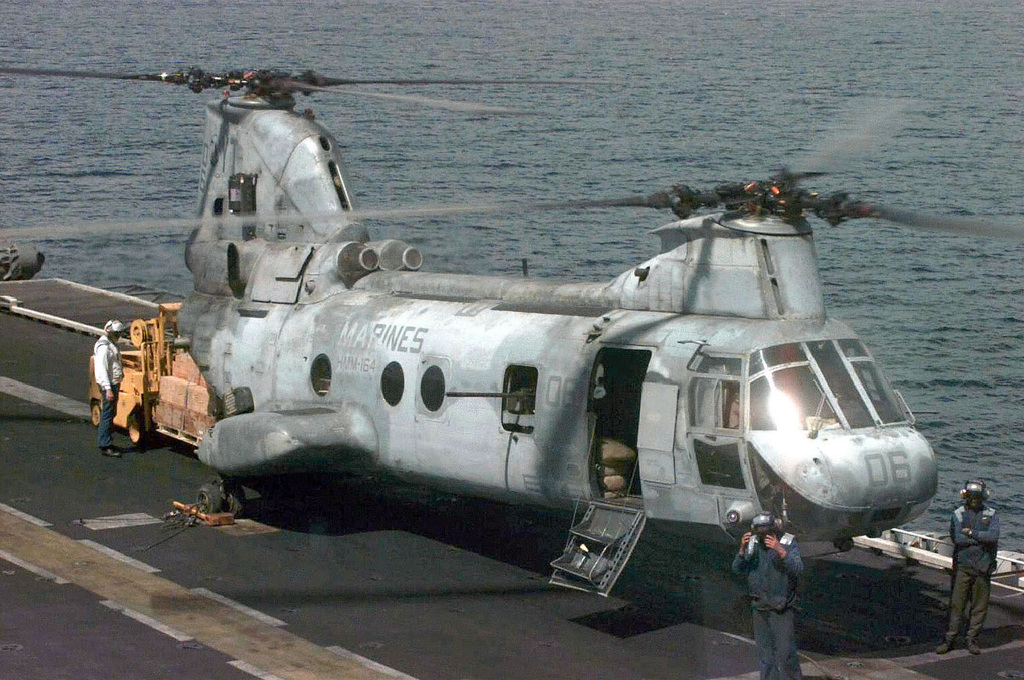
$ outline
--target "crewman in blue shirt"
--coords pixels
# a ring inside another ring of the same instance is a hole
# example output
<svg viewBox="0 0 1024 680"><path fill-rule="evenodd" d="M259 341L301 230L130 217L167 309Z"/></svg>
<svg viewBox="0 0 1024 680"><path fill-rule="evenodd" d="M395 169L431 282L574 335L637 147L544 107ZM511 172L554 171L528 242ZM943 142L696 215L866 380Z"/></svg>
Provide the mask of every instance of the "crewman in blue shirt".
<svg viewBox="0 0 1024 680"><path fill-rule="evenodd" d="M750 531L743 536L739 552L734 559L732 567L734 572L746 575L749 589L754 636L757 644L761 680L798 680L802 678L796 643L793 610L799 578L803 568L798 546L793 535L781 531L781 522L770 513L764 511L753 518Z"/></svg>
<svg viewBox="0 0 1024 680"><path fill-rule="evenodd" d="M996 567L997 550L1000 528L995 509L984 505L990 491L983 480L969 480L960 491L964 504L953 512L950 523L950 536L954 544L953 564L954 576L950 602L949 626L944 640L935 650L937 654L945 654L952 648L964 618L969 618L966 640L968 651L972 654L981 654L977 639L987 615L991 585L990 578Z"/></svg>

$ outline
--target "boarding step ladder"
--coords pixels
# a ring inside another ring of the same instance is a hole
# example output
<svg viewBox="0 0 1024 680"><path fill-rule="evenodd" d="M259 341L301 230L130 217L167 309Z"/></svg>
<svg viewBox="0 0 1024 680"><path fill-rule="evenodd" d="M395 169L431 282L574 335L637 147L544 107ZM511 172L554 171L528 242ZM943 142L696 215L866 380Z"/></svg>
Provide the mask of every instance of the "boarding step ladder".
<svg viewBox="0 0 1024 680"><path fill-rule="evenodd" d="M607 596L629 559L645 525L646 518L643 508L620 502L591 501L582 518L571 527L564 553L550 564L555 569L550 580L552 584Z"/></svg>

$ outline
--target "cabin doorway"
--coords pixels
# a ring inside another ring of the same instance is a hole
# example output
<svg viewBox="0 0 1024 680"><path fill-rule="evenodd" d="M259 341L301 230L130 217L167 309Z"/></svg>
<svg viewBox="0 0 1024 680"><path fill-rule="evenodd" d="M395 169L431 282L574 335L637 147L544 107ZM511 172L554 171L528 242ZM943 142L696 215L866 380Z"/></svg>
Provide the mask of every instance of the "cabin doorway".
<svg viewBox="0 0 1024 680"><path fill-rule="evenodd" d="M600 495L609 499L642 495L637 462L637 441L643 385L652 354L650 350L604 347L597 353L592 374L589 409L594 421L592 456Z"/></svg>

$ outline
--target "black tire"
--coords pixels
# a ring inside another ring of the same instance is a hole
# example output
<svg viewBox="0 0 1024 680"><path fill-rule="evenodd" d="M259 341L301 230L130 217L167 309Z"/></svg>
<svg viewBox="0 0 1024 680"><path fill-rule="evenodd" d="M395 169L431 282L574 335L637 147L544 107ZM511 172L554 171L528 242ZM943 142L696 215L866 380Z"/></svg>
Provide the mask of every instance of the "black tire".
<svg viewBox="0 0 1024 680"><path fill-rule="evenodd" d="M215 480L200 487L197 493L196 500L196 506L199 511L205 513L218 513L224 511L225 501L225 496L223 487L220 482Z"/></svg>
<svg viewBox="0 0 1024 680"><path fill-rule="evenodd" d="M236 517L241 516L244 510L245 493L241 484L233 480L224 480L223 485L225 501L224 500L225 511L230 513Z"/></svg>
<svg viewBox="0 0 1024 680"><path fill-rule="evenodd" d="M101 417L102 406L99 400L93 398L90 402L90 419L93 426L98 427Z"/></svg>

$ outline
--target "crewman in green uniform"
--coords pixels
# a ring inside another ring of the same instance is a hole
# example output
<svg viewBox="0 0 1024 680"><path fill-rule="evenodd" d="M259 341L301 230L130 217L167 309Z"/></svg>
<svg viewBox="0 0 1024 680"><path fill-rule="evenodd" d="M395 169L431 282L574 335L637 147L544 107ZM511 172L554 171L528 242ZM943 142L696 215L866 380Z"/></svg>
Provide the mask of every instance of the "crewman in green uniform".
<svg viewBox="0 0 1024 680"><path fill-rule="evenodd" d="M972 654L981 654L977 639L987 615L991 585L990 580L996 566L997 547L999 535L999 520L994 509L984 504L990 493L983 480L969 480L960 491L964 504L953 512L950 524L950 536L954 544L953 564L954 576L950 602L949 626L944 640L935 650L937 654L945 654L952 648L964 618L969 618L966 640L968 651Z"/></svg>

